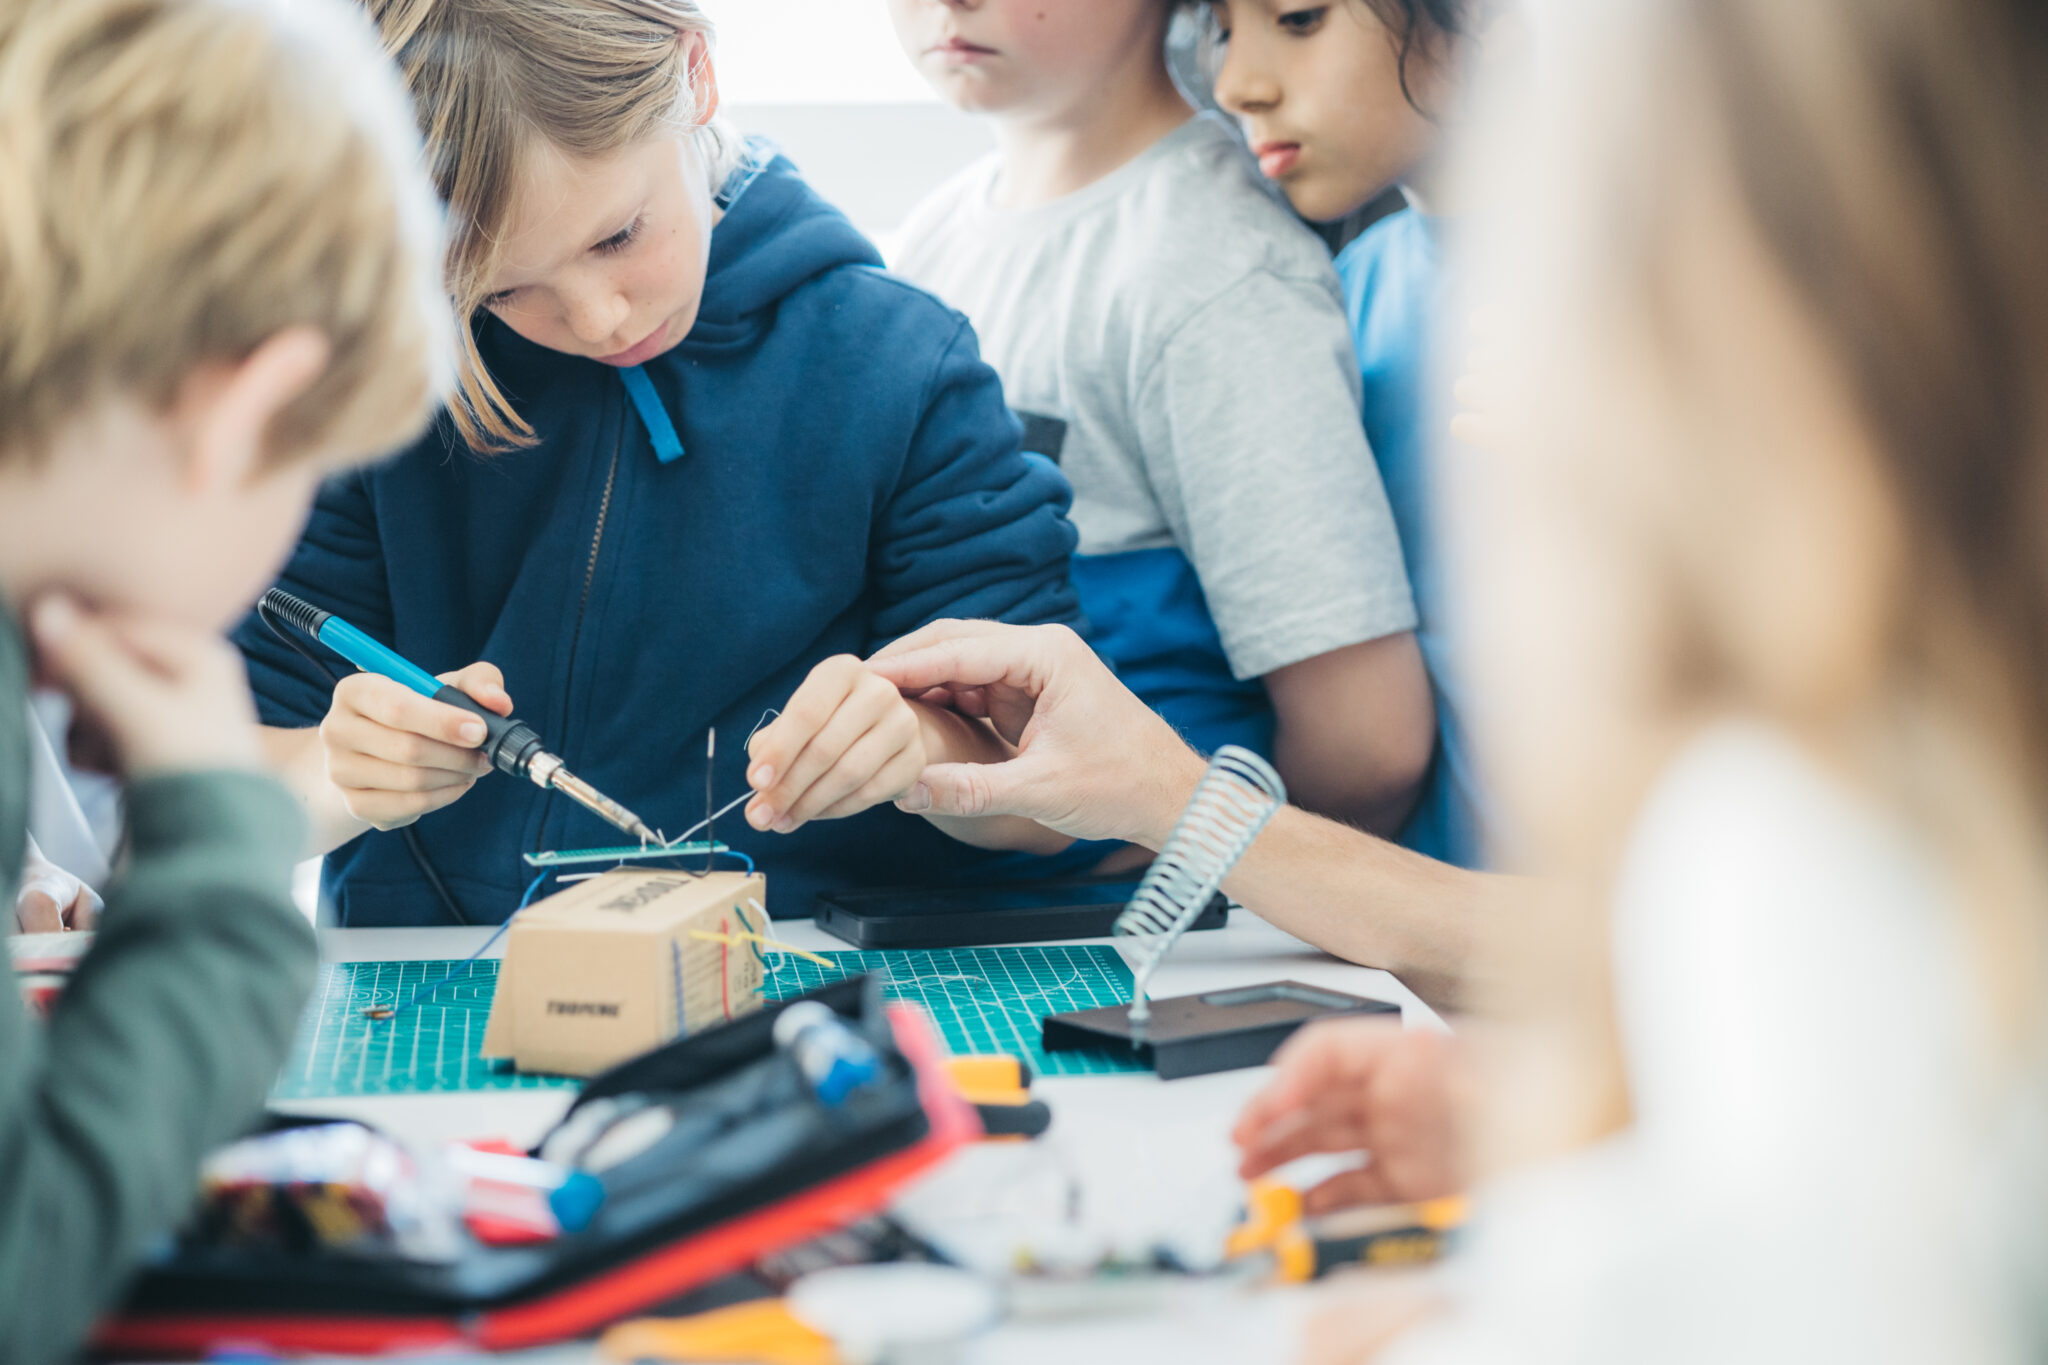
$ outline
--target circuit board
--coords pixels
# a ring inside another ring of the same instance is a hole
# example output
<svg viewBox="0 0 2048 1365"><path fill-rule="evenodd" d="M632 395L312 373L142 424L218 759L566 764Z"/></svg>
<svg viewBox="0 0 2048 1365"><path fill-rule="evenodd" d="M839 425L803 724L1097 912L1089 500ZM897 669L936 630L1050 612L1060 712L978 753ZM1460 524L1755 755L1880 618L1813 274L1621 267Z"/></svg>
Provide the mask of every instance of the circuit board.
<svg viewBox="0 0 2048 1365"><path fill-rule="evenodd" d="M569 1088L581 1083L573 1078L519 1072L479 1055L498 972L497 960L356 961L325 964L271 1098L293 1100L354 1096ZM1129 1000L1133 976L1114 949L1104 946L1033 946L931 950L826 952L830 969L795 954L769 952L765 993L771 1000L793 996L840 977L870 971L888 973L887 997L923 1004L951 1052L960 1055L1005 1052L1024 1057L1040 1075L1106 1074L1144 1069L1131 1059L1105 1051L1043 1052L1039 1020L1050 1013L1121 1003ZM431 994L405 1007L422 988L446 978Z"/></svg>

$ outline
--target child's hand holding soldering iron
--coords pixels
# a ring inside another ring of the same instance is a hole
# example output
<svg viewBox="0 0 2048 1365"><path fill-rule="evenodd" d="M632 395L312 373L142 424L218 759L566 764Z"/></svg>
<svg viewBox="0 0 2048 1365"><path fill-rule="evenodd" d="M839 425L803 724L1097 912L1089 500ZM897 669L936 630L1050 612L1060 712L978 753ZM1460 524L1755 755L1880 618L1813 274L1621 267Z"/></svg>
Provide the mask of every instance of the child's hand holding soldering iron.
<svg viewBox="0 0 2048 1365"><path fill-rule="evenodd" d="M485 725L475 715L421 695L401 683L375 673L361 672L344 677L335 687L330 708L318 730L328 778L340 792L350 816L381 831L402 827L459 799L491 766L478 747L485 738ZM509 715L513 705L497 666L479 662L440 677L498 714Z"/></svg>

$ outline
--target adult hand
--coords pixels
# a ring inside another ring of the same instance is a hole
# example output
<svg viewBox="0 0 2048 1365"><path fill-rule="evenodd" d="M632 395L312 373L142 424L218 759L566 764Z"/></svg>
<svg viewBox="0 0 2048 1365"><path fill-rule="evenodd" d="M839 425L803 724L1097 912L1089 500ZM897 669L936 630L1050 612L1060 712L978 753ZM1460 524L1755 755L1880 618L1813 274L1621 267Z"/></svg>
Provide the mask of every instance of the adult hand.
<svg viewBox="0 0 2048 1365"><path fill-rule="evenodd" d="M488 736L484 722L470 711L428 698L390 678L364 672L348 675L335 688L329 711L319 728L329 779L339 790L351 816L381 831L399 828L462 797L491 766L479 747ZM480 661L457 672L438 676L503 717L513 708L499 668Z"/></svg>
<svg viewBox="0 0 2048 1365"><path fill-rule="evenodd" d="M895 642L868 661L868 668L913 698L946 703L965 714L987 718L1018 755L994 764L938 763L926 767L913 790L896 804L907 812L968 817L1019 815L1075 838L1125 840L1158 849L1200 778L1204 763L1161 718L1122 685L1081 638L1065 626L1011 626L993 622L952 620L934 623Z"/></svg>
<svg viewBox="0 0 2048 1365"><path fill-rule="evenodd" d="M1353 1204L1419 1201L1459 1192L1464 1182L1456 1044L1445 1035L1375 1019L1338 1019L1300 1029L1275 1055L1276 1076L1245 1108L1231 1136L1243 1153L1240 1174L1249 1180L1311 1153L1365 1153L1366 1164L1330 1177L1304 1194L1304 1207L1313 1214Z"/></svg>

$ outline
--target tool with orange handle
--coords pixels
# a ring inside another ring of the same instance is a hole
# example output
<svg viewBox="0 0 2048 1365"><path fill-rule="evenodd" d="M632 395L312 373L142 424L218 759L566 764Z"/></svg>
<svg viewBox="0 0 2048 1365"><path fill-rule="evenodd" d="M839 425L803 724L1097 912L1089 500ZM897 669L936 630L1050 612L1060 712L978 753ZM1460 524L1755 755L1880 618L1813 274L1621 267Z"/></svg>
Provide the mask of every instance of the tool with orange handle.
<svg viewBox="0 0 2048 1365"><path fill-rule="evenodd" d="M1438 1259L1465 1217L1466 1200L1455 1196L1413 1204L1368 1206L1313 1218L1305 1216L1299 1191L1278 1182L1260 1180L1248 1186L1245 1219L1226 1241L1226 1258L1234 1263L1257 1257L1271 1258L1274 1279L1284 1283L1302 1283L1343 1267L1381 1267L1418 1264Z"/></svg>
<svg viewBox="0 0 2048 1365"><path fill-rule="evenodd" d="M1031 1096L1030 1087L1034 1079L1029 1066L1016 1056L997 1055L951 1057L944 1065L958 1092L978 1109L988 1139L1026 1139L1044 1133L1051 1124L1051 1112L1047 1104Z"/></svg>

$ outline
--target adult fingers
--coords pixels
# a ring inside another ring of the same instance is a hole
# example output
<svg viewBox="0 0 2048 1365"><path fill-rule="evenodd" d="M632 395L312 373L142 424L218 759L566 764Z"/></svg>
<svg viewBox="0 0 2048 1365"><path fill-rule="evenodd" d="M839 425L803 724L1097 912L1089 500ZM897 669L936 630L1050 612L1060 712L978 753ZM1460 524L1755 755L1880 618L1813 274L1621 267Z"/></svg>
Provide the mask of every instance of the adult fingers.
<svg viewBox="0 0 2048 1365"><path fill-rule="evenodd" d="M937 686L956 690L1004 685L1035 697L1043 691L1047 677L1044 642L1034 628L1012 627L996 633L982 632L944 637L887 656L878 655L869 661L868 667L904 692L915 695ZM913 636L898 644L908 644Z"/></svg>
<svg viewBox="0 0 2048 1365"><path fill-rule="evenodd" d="M91 889L82 885L79 893L73 902L66 917L69 928L79 931L90 931L96 929L99 906L98 898Z"/></svg>
<svg viewBox="0 0 2048 1365"><path fill-rule="evenodd" d="M893 641L870 656L869 662L879 659L895 657L947 641L1004 634L1021 628L987 620L950 618L930 623Z"/></svg>
<svg viewBox="0 0 2048 1365"><path fill-rule="evenodd" d="M913 786L896 804L898 808L910 813L974 818L1008 814L1036 817L1028 760L1022 758L996 764L948 763L926 765Z"/></svg>

